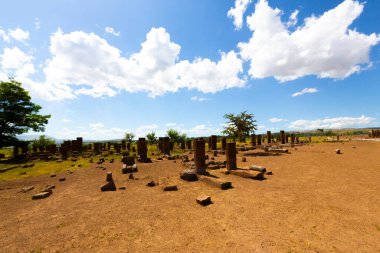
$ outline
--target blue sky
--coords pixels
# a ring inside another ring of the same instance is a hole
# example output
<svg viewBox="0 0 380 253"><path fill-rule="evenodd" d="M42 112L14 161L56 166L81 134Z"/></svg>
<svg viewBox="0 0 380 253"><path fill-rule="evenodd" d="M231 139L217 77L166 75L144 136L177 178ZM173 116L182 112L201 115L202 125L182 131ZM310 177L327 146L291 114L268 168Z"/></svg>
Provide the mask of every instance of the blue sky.
<svg viewBox="0 0 380 253"><path fill-rule="evenodd" d="M255 114L259 128L258 132L284 130L306 130L320 128L370 127L380 125L379 97L380 91L380 45L380 2L375 0L363 1L346 0L318 1L296 0L287 1L273 0L200 0L58 1L15 1L3 2L0 20L0 79L6 80L9 75L20 80L33 97L33 101L43 106L43 113L52 115L45 134L64 139L82 136L86 139L121 138L127 130L141 137L151 130L163 136L167 129L174 128L191 136L219 134L225 122L223 114L245 111Z"/></svg>

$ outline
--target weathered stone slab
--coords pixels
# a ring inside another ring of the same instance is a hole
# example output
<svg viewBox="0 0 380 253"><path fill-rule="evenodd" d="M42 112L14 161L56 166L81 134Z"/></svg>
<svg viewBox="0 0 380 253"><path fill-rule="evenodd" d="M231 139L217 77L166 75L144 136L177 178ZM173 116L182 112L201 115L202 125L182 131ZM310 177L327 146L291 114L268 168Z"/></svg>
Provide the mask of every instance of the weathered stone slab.
<svg viewBox="0 0 380 253"><path fill-rule="evenodd" d="M242 170L233 170L229 172L233 175L234 175L245 178L249 178L257 180L263 180L264 178L264 174L261 172L252 171Z"/></svg>
<svg viewBox="0 0 380 253"><path fill-rule="evenodd" d="M101 189L101 191L116 191L116 186L113 180L110 181L100 187Z"/></svg>
<svg viewBox="0 0 380 253"><path fill-rule="evenodd" d="M165 185L162 187L163 191L177 191L178 189L177 185Z"/></svg>
<svg viewBox="0 0 380 253"><path fill-rule="evenodd" d="M20 192L21 192L25 193L34 189L34 187L32 186L26 186L28 187L23 187Z"/></svg>
<svg viewBox="0 0 380 253"><path fill-rule="evenodd" d="M32 196L33 201L34 200L46 198L50 196L51 194L51 192L41 192L39 193L38 193Z"/></svg>
<svg viewBox="0 0 380 253"><path fill-rule="evenodd" d="M267 172L266 171L266 168L262 166L256 165L251 165L250 167L249 165L249 170L257 171L263 173Z"/></svg>
<svg viewBox="0 0 380 253"><path fill-rule="evenodd" d="M224 181L218 178L211 177L207 176L201 176L200 175L199 180L211 185L215 187L217 187L223 190L226 190L232 188L232 183L228 181Z"/></svg>
<svg viewBox="0 0 380 253"><path fill-rule="evenodd" d="M267 147L266 146L265 151L268 152L283 153L288 153L288 149L274 148Z"/></svg>

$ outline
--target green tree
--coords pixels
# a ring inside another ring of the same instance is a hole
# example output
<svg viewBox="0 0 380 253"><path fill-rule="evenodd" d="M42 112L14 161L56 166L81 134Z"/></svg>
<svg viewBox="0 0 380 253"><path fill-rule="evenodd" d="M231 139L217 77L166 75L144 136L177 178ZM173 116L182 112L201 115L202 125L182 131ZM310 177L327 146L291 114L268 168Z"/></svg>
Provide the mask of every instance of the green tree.
<svg viewBox="0 0 380 253"><path fill-rule="evenodd" d="M32 141L32 145L37 147L41 147L46 146L51 144L55 144L55 141L53 139L49 138L44 135L42 135L38 138L40 139L36 139Z"/></svg>
<svg viewBox="0 0 380 253"><path fill-rule="evenodd" d="M157 143L157 138L155 134L155 132L151 132L147 134L146 137L148 141L150 144L154 144Z"/></svg>
<svg viewBox="0 0 380 253"><path fill-rule="evenodd" d="M228 135L229 137L242 139L249 135L254 133L257 129L256 120L254 120L254 116L253 114L249 114L245 111L238 114L236 115L232 113L223 115L225 116L223 117L228 120L224 129L221 133Z"/></svg>
<svg viewBox="0 0 380 253"><path fill-rule="evenodd" d="M180 139L180 135L179 131L178 131L174 129L169 129L166 134L170 139L170 141L172 141L176 143L178 143L179 137Z"/></svg>
<svg viewBox="0 0 380 253"><path fill-rule="evenodd" d="M37 132L44 131L50 115L42 115L38 114L42 107L31 102L31 98L29 94L21 85L21 83L12 79L8 81L0 81L0 147L11 146L17 142L16 136L27 132L30 130Z"/></svg>
<svg viewBox="0 0 380 253"><path fill-rule="evenodd" d="M131 132L126 132L125 135L125 140L128 142L132 142L135 136L135 134Z"/></svg>
<svg viewBox="0 0 380 253"><path fill-rule="evenodd" d="M188 138L186 134L180 134L177 141L180 143L183 142L185 142Z"/></svg>

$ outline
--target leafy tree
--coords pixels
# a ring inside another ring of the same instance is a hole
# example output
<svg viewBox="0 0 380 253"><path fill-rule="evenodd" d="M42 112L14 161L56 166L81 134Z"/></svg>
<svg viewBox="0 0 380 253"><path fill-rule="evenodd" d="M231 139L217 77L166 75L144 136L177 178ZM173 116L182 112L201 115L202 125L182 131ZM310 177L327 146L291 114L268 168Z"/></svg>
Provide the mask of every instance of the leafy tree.
<svg viewBox="0 0 380 253"><path fill-rule="evenodd" d="M155 132L151 132L147 134L146 137L148 141L150 144L154 144L157 143L157 138L155 134Z"/></svg>
<svg viewBox="0 0 380 253"><path fill-rule="evenodd" d="M176 143L177 143L180 137L180 135L179 131L178 131L174 129L169 129L166 134L170 139L172 141Z"/></svg>
<svg viewBox="0 0 380 253"><path fill-rule="evenodd" d="M31 102L31 98L29 94L21 85L21 83L12 79L8 81L0 81L0 147L14 145L17 141L16 135L22 134L32 130L36 132L44 131L50 115L42 115L38 114L42 107Z"/></svg>
<svg viewBox="0 0 380 253"><path fill-rule="evenodd" d="M51 144L55 144L55 141L53 139L49 138L44 135L42 135L38 138L40 139L36 139L32 141L32 145L37 147L41 147L46 146Z"/></svg>
<svg viewBox="0 0 380 253"><path fill-rule="evenodd" d="M186 134L180 134L177 141L180 143L181 142L185 142L188 138Z"/></svg>
<svg viewBox="0 0 380 253"><path fill-rule="evenodd" d="M228 135L229 137L242 139L249 135L254 133L257 129L256 120L254 120L254 116L253 114L249 114L245 111L239 114L235 115L233 113L227 114L224 115L224 118L228 120L227 124L222 132L224 134Z"/></svg>
<svg viewBox="0 0 380 253"><path fill-rule="evenodd" d="M135 136L135 134L131 132L126 132L125 134L125 138L127 142L132 142Z"/></svg>

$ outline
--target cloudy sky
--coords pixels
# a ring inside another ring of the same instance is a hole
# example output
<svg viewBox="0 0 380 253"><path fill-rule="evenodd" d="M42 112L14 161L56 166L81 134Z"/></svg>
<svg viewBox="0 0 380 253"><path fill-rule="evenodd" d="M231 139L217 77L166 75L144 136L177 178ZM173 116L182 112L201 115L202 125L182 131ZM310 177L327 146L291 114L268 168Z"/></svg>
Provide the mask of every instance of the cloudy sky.
<svg viewBox="0 0 380 253"><path fill-rule="evenodd" d="M151 130L162 136L168 128L175 128L191 136L219 134L225 122L223 114L245 111L255 114L260 132L265 131L380 126L380 1L331 0L327 1L293 0L169 0L51 1L47 0L33 1L12 0L2 3L2 14L0 18L0 80L7 80L10 76L20 81L33 97L33 101L43 106L43 113L52 115L45 134L64 139L82 136L86 139L121 138L127 130L141 137Z"/></svg>

